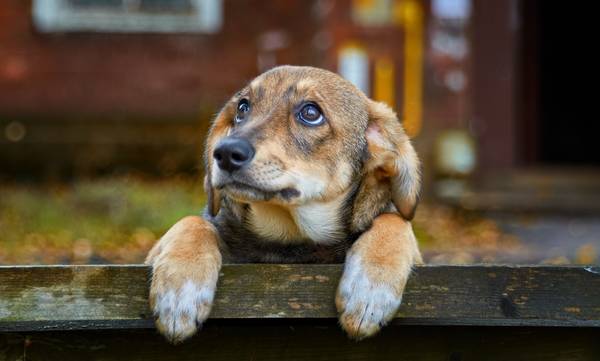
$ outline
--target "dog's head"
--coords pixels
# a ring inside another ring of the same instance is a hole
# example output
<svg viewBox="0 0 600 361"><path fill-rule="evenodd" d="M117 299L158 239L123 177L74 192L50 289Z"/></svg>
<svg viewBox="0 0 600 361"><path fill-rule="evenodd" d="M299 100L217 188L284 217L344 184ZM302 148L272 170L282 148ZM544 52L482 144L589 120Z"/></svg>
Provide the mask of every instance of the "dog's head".
<svg viewBox="0 0 600 361"><path fill-rule="evenodd" d="M291 207L316 202L327 202L349 191L358 181L369 185L361 187L361 192L377 192L388 195L387 203L392 199L397 209L407 218L411 217L415 207L419 184L418 159L395 114L389 107L371 100L348 81L329 71L309 67L281 66L273 69L259 76L229 100L215 119L208 137L205 156L207 174L205 185L209 198L211 215L215 215L219 210L221 197L225 195L234 201L248 204L264 202Z"/></svg>

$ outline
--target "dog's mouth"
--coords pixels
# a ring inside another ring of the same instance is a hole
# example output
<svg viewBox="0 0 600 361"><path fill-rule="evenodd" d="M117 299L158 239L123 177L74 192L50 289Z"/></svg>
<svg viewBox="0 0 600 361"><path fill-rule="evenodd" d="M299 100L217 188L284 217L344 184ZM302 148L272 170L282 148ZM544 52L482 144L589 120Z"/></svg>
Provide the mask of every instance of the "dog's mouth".
<svg viewBox="0 0 600 361"><path fill-rule="evenodd" d="M297 189L290 187L284 188L280 190L267 190L254 185L236 180L233 180L216 187L220 190L228 194L234 199L242 201L269 201L276 198L281 200L288 201L301 195Z"/></svg>

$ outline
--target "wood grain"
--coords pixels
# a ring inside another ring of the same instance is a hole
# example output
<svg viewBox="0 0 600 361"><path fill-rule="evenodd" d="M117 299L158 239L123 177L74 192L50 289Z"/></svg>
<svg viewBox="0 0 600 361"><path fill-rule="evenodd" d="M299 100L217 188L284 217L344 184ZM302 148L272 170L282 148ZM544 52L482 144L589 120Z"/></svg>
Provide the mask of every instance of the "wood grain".
<svg viewBox="0 0 600 361"><path fill-rule="evenodd" d="M589 267L511 266L423 266L416 268L408 284L401 308L394 323L408 325L568 326L579 327L600 327L600 268ZM0 331L8 332L15 331L108 329L152 328L153 324L147 304L149 269L142 265L106 266L0 266ZM232 320L251 319L335 319L334 296L342 265L251 265L226 265L223 269L211 318Z"/></svg>

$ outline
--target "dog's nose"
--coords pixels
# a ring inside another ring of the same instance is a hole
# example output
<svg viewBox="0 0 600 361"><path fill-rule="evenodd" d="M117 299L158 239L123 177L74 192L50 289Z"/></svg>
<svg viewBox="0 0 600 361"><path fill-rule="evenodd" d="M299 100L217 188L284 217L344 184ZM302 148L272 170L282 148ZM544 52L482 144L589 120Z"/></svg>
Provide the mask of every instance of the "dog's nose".
<svg viewBox="0 0 600 361"><path fill-rule="evenodd" d="M240 138L226 137L217 146L213 153L213 155L217 162L219 168L225 171L232 172L239 169L250 162L254 156L255 151L251 144L247 140Z"/></svg>

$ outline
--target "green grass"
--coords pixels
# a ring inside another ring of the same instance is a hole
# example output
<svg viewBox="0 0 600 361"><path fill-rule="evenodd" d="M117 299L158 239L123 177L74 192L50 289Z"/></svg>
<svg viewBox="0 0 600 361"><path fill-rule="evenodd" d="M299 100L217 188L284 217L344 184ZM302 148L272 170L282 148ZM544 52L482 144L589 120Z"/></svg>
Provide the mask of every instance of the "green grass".
<svg viewBox="0 0 600 361"><path fill-rule="evenodd" d="M150 246L175 222L185 215L200 214L205 199L200 181L185 179L172 179L163 182L124 177L90 181L78 181L70 185L46 186L0 185L0 263L60 263L115 262L120 263L141 262Z"/></svg>

